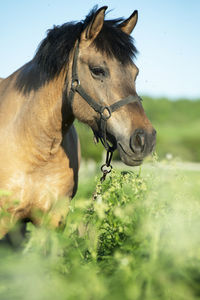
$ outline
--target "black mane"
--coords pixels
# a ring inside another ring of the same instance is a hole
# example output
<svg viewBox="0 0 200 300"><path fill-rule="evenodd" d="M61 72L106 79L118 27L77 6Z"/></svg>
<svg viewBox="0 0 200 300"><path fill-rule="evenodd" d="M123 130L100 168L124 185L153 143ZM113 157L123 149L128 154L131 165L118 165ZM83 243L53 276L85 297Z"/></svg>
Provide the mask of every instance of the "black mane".
<svg viewBox="0 0 200 300"><path fill-rule="evenodd" d="M75 42L80 36L82 32L92 20L97 10L95 6L82 22L72 22L66 23L60 26L54 26L53 29L48 30L47 37L41 42L33 59L34 66L30 66L29 63L25 65L18 77L17 86L20 90L28 91L39 88L43 83L52 79L59 74L63 67L68 63L69 53L74 46ZM137 54L137 50L133 43L132 37L128 35L118 28L119 23L123 21L122 17L121 19L105 20L102 30L94 41L94 44L97 50L110 57L114 56L118 60L125 64L131 61L133 57ZM36 75L40 80L40 84L34 80ZM30 81L32 81L32 88L30 85Z"/></svg>

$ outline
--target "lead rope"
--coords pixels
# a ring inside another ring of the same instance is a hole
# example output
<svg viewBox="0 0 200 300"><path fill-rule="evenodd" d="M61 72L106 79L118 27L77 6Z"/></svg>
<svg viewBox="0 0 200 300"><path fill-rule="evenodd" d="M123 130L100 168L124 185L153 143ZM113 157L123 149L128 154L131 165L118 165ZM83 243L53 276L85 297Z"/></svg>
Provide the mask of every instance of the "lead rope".
<svg viewBox="0 0 200 300"><path fill-rule="evenodd" d="M101 170L103 174L101 178L100 179L101 185L103 182L106 178L107 174L109 174L112 170L111 159L112 161L113 151L109 149L108 148L106 158L106 162L101 166Z"/></svg>
<svg viewBox="0 0 200 300"><path fill-rule="evenodd" d="M113 150L109 149L107 151L106 157L106 161L101 167L102 177L101 175L100 181L97 185L95 191L93 195L93 199L95 202L98 198L98 196L101 196L102 192L102 184L106 178L107 174L111 173L112 169L111 161L112 159L113 154Z"/></svg>

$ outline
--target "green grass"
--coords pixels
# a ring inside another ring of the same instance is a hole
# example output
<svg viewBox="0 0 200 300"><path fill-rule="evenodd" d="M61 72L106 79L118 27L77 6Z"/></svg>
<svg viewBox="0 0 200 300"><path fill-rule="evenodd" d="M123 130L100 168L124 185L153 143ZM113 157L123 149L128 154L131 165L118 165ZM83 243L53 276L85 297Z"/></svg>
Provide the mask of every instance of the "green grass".
<svg viewBox="0 0 200 300"><path fill-rule="evenodd" d="M181 99L177 101L171 101L168 99L163 98L157 99L153 99L149 97L143 97L143 105L147 115L156 129L157 131L157 143L156 150L160 158L164 159L168 153L172 154L176 158L186 161L193 161L200 162L200 140L199 136L200 120L199 116L200 108L200 100L192 101ZM82 155L85 159L93 159L97 161L101 161L103 149L102 145L95 145L92 141L92 130L80 123L76 122L76 125L81 143ZM119 156L115 155L115 158L119 159Z"/></svg>
<svg viewBox="0 0 200 300"><path fill-rule="evenodd" d="M17 252L2 248L0 254L0 299L40 300L63 299L101 299L180 300L189 300L200 299L200 192L200 171L194 171L184 164L180 165L174 162L148 164L136 169L123 171L115 167L112 175L100 186L99 181L99 172L95 164L91 162L83 166L80 175L80 181L78 193L71 203L66 228L63 233L51 231L46 228L39 229L29 225L30 237L23 249ZM96 189L95 201L92 195ZM94 182L97 175L97 184Z"/></svg>

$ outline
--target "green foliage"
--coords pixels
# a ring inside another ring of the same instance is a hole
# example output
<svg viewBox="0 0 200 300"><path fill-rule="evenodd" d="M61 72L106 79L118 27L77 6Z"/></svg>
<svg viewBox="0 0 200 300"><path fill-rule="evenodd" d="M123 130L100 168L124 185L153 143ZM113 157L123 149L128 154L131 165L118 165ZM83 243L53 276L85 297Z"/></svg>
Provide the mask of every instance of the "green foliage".
<svg viewBox="0 0 200 300"><path fill-rule="evenodd" d="M144 97L144 107L149 118L157 130L157 145L156 150L160 158L164 158L170 152L173 156L182 160L193 161L200 161L200 141L199 136L200 120L199 116L200 106L200 100L190 101L185 99L181 99L176 101L170 101L164 98L158 99L152 99L148 97Z"/></svg>
<svg viewBox="0 0 200 300"><path fill-rule="evenodd" d="M157 145L156 150L159 156L162 160L169 152L174 157L189 161L200 161L200 141L199 136L200 120L199 116L200 108L200 100L194 101L190 101L185 99L181 99L177 101L171 101L165 98L155 99L148 97L143 97L143 105L147 115L156 129L157 131ZM76 125L81 143L82 155L85 159L93 159L99 162L102 158L103 147L100 145L94 145L92 138L93 137L91 129L80 123L76 122ZM116 152L115 159L120 159Z"/></svg>
<svg viewBox="0 0 200 300"><path fill-rule="evenodd" d="M16 253L6 248L0 248L0 299L6 300L11 299L49 300L54 299L64 300L71 299L111 299L174 300L194 300L200 298L200 212L199 189L200 176L198 171L177 170L177 165L172 163L166 165L157 163L151 167L145 166L135 173L124 171L113 171L111 176L107 178L103 185L99 185L99 175L95 189L94 178L96 171L95 165L83 167L80 174L81 179L78 193L71 203L66 227L63 233L52 231L47 228L36 228L29 224L29 238L22 249Z"/></svg>
<svg viewBox="0 0 200 300"><path fill-rule="evenodd" d="M143 201L145 194L146 186L143 180L131 172L123 172L121 173L113 171L112 177L102 185L99 183L97 187L96 201L94 207L101 221L98 228L99 234L98 257L101 261L106 257L111 255L119 248L126 251L125 252L129 250L128 239L130 231L135 227L139 226L139 221L137 211L137 200ZM133 217L134 215L138 217L135 220ZM142 217L141 213L140 217Z"/></svg>

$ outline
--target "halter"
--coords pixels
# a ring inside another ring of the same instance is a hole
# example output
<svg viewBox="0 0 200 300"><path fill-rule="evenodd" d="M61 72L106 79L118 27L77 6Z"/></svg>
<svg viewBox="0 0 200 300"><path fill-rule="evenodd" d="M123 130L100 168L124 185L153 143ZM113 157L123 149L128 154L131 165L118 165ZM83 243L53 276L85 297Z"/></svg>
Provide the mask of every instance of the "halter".
<svg viewBox="0 0 200 300"><path fill-rule="evenodd" d="M141 98L138 96L129 95L129 96L118 101L108 106L107 105L103 106L98 103L91 97L86 92L82 86L78 77L77 66L78 57L79 53L79 41L78 41L75 49L72 66L72 76L71 87L69 95L69 101L72 108L72 104L76 91L95 111L99 114L100 132L98 132L98 136L100 139L102 144L107 151L107 155L106 162L102 167L103 176L110 172L112 168L110 164L114 150L117 149L115 145L110 146L108 142L106 133L107 125L107 120L111 117L113 112L117 110L123 106L130 103L141 101ZM111 167L110 170L104 169L105 165L107 167Z"/></svg>

